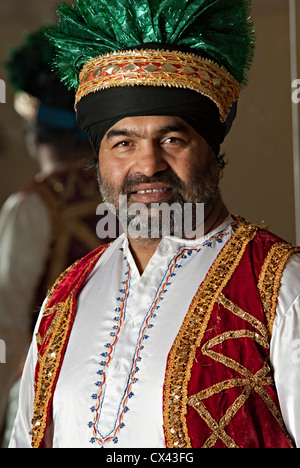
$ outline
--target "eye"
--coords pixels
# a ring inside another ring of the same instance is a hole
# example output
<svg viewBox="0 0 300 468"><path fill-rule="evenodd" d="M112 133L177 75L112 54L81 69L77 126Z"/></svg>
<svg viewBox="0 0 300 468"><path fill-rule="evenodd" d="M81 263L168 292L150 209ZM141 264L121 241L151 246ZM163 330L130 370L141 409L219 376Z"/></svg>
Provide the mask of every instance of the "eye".
<svg viewBox="0 0 300 468"><path fill-rule="evenodd" d="M167 136L169 137L165 137L162 142L163 145L176 146L180 146L185 145L185 141L181 138L177 136Z"/></svg>
<svg viewBox="0 0 300 468"><path fill-rule="evenodd" d="M131 141L125 140L123 140L118 142L113 145L113 148L125 148L131 146L132 146L133 143Z"/></svg>
<svg viewBox="0 0 300 468"><path fill-rule="evenodd" d="M177 143L179 140L179 138L175 137L169 137L165 139L165 142L168 143Z"/></svg>

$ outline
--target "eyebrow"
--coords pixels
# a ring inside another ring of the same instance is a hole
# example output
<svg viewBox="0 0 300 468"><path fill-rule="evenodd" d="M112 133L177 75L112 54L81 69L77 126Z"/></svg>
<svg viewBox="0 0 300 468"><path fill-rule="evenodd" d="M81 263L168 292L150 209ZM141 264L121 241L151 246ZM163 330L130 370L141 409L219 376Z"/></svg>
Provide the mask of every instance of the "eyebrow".
<svg viewBox="0 0 300 468"><path fill-rule="evenodd" d="M159 127L153 131L153 136L165 135L164 134L175 132L188 133L190 131L188 127L182 123L175 123L177 124L168 125L161 127ZM108 131L106 135L106 140L111 140L112 138L122 136L129 137L143 138L143 136L133 129L132 130L124 128L119 128L121 129L113 129Z"/></svg>

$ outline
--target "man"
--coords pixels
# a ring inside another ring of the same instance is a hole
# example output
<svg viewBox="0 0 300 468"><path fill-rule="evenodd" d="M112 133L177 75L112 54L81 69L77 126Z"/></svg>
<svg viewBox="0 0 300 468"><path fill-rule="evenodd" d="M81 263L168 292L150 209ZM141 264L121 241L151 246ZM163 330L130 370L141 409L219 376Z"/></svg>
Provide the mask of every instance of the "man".
<svg viewBox="0 0 300 468"><path fill-rule="evenodd" d="M169 2L103 2L78 1L73 8L61 6L59 27L47 33L58 50L57 60L63 82L78 87L76 99L77 116L98 154L100 187L106 201L114 205L121 219L124 211L123 196L127 214L124 234L111 244L92 252L59 278L44 303L24 374L19 410L10 447L161 447L178 448L200 447L285 448L299 446L298 398L299 366L294 346L299 336L299 250L257 226L229 215L218 188L223 162L219 154L221 144L232 123L240 87L252 56L253 40L248 8L249 1L177 1L175 10ZM182 206L204 204L204 232L199 235L200 224L194 216L188 230L178 237L176 218L172 216L168 235L157 203ZM138 203L142 213L134 223L134 209ZM159 226L159 237L151 236L153 223Z"/></svg>
<svg viewBox="0 0 300 468"><path fill-rule="evenodd" d="M1 366L0 417L0 425L2 429L7 403L7 394L11 387L18 379L28 350L37 313L47 292L58 275L77 259L83 256L102 242L97 236L95 229L97 223L96 208L101 201L94 170L85 168L93 150L86 136L77 124L74 109L74 93L62 85L49 64L53 55L49 42L44 38L41 29L25 36L23 43L10 51L6 64L10 83L15 92L14 97L15 108L24 122L27 153L37 161L39 170L34 179L21 187L7 199L1 210L0 223L0 337L6 342L7 357L5 365Z"/></svg>

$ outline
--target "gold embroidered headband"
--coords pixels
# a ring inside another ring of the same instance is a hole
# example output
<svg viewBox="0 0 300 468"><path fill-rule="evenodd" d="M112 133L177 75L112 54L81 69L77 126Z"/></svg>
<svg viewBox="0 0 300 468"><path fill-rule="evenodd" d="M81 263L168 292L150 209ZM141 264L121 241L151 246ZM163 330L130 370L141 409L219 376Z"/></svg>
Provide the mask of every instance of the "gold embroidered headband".
<svg viewBox="0 0 300 468"><path fill-rule="evenodd" d="M184 88L193 90L211 99L219 109L221 122L225 122L231 107L238 98L241 89L240 85L225 68L208 59L202 58L192 54L175 51L169 51L153 49L137 50L137 49L115 52L99 56L88 61L83 67L79 77L80 84L76 93L75 108L78 102L88 94L113 87L132 86L159 86Z"/></svg>

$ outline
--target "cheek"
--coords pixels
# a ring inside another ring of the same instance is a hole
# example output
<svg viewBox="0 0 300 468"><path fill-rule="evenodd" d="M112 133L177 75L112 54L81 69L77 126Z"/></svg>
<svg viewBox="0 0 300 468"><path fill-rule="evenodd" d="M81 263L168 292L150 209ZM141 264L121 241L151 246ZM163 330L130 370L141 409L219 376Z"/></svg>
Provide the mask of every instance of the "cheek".
<svg viewBox="0 0 300 468"><path fill-rule="evenodd" d="M191 169L193 173L200 175L204 175L210 172L210 169L214 162L212 152L210 148L203 138L200 144L192 148L191 161Z"/></svg>
<svg viewBox="0 0 300 468"><path fill-rule="evenodd" d="M109 154L103 154L100 150L99 155L99 168L103 184L108 185L120 187L122 184L127 173L127 169L123 163L119 160L113 157Z"/></svg>
<svg viewBox="0 0 300 468"><path fill-rule="evenodd" d="M191 180L196 179L200 176L206 174L210 166L209 157L206 156L206 154L199 154L199 151L195 150L190 150L181 158L176 161L173 166L173 171L179 176L181 180L187 182Z"/></svg>

